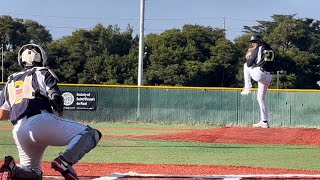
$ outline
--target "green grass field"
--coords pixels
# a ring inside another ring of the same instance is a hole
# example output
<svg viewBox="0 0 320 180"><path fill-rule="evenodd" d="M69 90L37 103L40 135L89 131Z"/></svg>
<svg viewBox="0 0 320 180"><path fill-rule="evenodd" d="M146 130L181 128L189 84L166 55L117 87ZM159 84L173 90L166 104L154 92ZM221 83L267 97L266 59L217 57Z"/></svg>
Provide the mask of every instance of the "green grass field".
<svg viewBox="0 0 320 180"><path fill-rule="evenodd" d="M173 142L165 141L117 138L103 138L97 147L81 160L80 162L140 163L149 164L190 164L213 165L227 165L281 168L292 169L315 170L320 170L319 161L320 163L320 147L316 146L296 146L274 145L253 145L231 144L207 143L183 142ZM91 127L103 128L102 133L105 135L145 135L163 133L168 133L172 129L205 129L214 127L212 126L194 126L142 124L121 124L99 123L90 123ZM16 158L18 157L17 150L11 135L11 130L0 130L0 157L10 154ZM58 155L58 153L64 151L64 147L49 147L45 153L43 160L50 161ZM6 122L1 122L0 125L11 125ZM152 127L152 131L147 129ZM107 128L113 128L110 130Z"/></svg>

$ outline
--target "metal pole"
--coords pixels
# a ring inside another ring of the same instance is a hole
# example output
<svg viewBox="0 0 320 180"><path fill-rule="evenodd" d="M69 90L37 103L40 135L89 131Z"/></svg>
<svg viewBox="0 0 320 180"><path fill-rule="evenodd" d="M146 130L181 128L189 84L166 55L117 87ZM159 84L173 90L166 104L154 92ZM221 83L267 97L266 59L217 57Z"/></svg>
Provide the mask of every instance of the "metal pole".
<svg viewBox="0 0 320 180"><path fill-rule="evenodd" d="M276 84L278 90L279 88L279 71L277 71L277 81Z"/></svg>
<svg viewBox="0 0 320 180"><path fill-rule="evenodd" d="M139 47L139 53L138 70L138 86L144 85L143 84L143 66L144 48L144 20L145 4L145 0L141 0L140 3L140 30Z"/></svg>
<svg viewBox="0 0 320 180"><path fill-rule="evenodd" d="M4 58L3 49L3 44L2 44L1 48L1 52L2 56L1 54L2 58L2 61L1 59L2 65L2 81L0 82L4 82L4 71L3 62Z"/></svg>
<svg viewBox="0 0 320 180"><path fill-rule="evenodd" d="M141 0L140 3L140 30L139 47L139 53L138 70L138 86L144 85L143 84L143 67L144 49L144 20L145 4L145 0ZM141 96L140 87L138 87L137 104L137 119L140 119L141 111L140 113Z"/></svg>

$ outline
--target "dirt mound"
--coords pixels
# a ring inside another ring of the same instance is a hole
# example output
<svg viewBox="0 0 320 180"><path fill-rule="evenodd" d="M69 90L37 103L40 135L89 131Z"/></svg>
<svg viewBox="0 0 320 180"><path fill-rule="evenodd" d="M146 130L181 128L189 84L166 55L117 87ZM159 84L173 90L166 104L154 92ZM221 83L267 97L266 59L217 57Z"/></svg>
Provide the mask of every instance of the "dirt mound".
<svg viewBox="0 0 320 180"><path fill-rule="evenodd" d="M127 138L148 139L158 140L179 141L196 142L219 143L247 144L256 144L291 145L297 145L320 146L320 129L312 128L267 128L269 129L246 127L220 127L222 128L217 128L201 130L191 130L184 132L174 133L170 133L154 135L132 136L106 136L109 137L123 137Z"/></svg>

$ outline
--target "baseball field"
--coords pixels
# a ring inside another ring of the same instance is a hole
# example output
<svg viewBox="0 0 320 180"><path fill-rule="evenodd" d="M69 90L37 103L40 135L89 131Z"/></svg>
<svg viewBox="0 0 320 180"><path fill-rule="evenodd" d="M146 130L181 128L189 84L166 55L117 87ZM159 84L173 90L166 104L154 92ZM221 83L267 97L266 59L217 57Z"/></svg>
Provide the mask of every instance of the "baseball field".
<svg viewBox="0 0 320 180"><path fill-rule="evenodd" d="M320 179L320 130L315 128L276 128L264 129L248 127L230 126L219 127L208 125L177 125L121 123L86 123L97 128L103 133L103 137L98 146L83 158L75 167L80 179ZM8 122L0 122L0 156L11 155L18 160L17 150L11 135L12 125ZM63 179L60 174L50 169L50 161L56 157L58 153L64 151L64 147L49 147L43 157L43 167L45 179Z"/></svg>

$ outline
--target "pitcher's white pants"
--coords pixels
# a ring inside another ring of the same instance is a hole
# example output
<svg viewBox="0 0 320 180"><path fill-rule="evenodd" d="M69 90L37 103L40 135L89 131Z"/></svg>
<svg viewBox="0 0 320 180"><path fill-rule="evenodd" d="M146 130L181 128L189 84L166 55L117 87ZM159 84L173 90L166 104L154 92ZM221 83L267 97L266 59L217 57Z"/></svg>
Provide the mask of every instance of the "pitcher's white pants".
<svg viewBox="0 0 320 180"><path fill-rule="evenodd" d="M43 154L45 150L48 146L64 146L68 145L67 148L71 147L76 143L78 139L74 137L84 131L87 127L87 126L65 119L59 117L52 114L46 112L42 112L41 114L36 115L29 118L23 117L25 118L20 119L14 127L12 132L18 149L20 161L20 165L18 166L32 168L38 172L41 171L41 163Z"/></svg>
<svg viewBox="0 0 320 180"><path fill-rule="evenodd" d="M260 67L248 67L246 63L244 65L244 80L245 84L244 88L252 89L252 84L251 79L252 79L258 82L258 86L257 99L260 109L260 115L261 121L268 121L268 109L266 99L268 87L270 86L272 79L272 75L270 72L262 71L261 71Z"/></svg>

